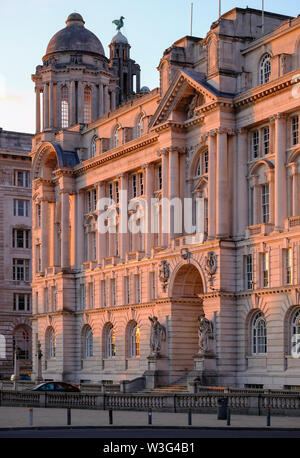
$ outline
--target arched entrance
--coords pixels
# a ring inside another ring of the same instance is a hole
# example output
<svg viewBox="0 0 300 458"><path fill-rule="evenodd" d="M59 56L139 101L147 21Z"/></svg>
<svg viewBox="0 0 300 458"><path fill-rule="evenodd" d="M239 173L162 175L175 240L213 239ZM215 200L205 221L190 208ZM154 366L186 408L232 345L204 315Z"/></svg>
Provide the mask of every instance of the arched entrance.
<svg viewBox="0 0 300 458"><path fill-rule="evenodd" d="M172 306L171 323L171 338L170 347L172 373L170 379L174 381L184 376L194 369L194 357L198 352L198 317L202 309L202 301L201 294L204 290L203 285L203 281L199 271L195 265L189 263L181 266L175 274L175 278L171 284L170 297Z"/></svg>

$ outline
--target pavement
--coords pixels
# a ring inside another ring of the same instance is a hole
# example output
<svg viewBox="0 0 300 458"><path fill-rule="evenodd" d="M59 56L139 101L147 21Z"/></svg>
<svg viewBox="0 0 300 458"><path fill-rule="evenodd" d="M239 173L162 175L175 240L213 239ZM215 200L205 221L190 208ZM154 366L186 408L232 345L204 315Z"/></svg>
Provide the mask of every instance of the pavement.
<svg viewBox="0 0 300 458"><path fill-rule="evenodd" d="M192 426L204 428L256 428L254 429L266 428L267 421L266 416L238 415L231 413L231 425L227 426L226 420L217 420L217 413L213 414L192 414ZM39 427L48 428L46 427L61 428L67 426L67 409L45 408L33 408L33 428ZM75 427L109 427L109 412L106 410L89 410L71 409L71 425ZM19 407L0 407L0 429L9 428L26 428L31 427L30 420L29 408ZM125 428L129 427L134 428L148 427L148 412L144 411L113 411L113 427ZM152 412L152 427L166 428L167 427L188 427L188 413L180 413ZM272 416L270 428L285 429L299 429L299 438L300 436L300 417L288 417Z"/></svg>

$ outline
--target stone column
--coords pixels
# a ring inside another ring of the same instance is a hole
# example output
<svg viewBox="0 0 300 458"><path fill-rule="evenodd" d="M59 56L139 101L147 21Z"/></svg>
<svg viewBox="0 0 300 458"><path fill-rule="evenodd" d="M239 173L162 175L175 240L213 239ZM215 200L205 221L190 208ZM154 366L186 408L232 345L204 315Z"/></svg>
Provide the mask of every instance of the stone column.
<svg viewBox="0 0 300 458"><path fill-rule="evenodd" d="M111 93L111 109L112 111L116 109L116 93L117 92L113 91Z"/></svg>
<svg viewBox="0 0 300 458"><path fill-rule="evenodd" d="M84 260L84 214L85 210L84 208L85 200L85 196L83 191L78 191L76 195L76 265L79 269Z"/></svg>
<svg viewBox="0 0 300 458"><path fill-rule="evenodd" d="M168 199L169 197L169 185L168 181L169 175L169 154L168 150L164 150L161 152L162 162L162 199ZM170 215L164 214L163 207L162 208L162 219L164 223L162 226L163 230L167 231L169 225L170 219L169 221ZM166 232L162 232L161 237L162 244L165 248L168 246L169 234Z"/></svg>
<svg viewBox="0 0 300 458"><path fill-rule="evenodd" d="M71 206L70 211L70 219L71 217L70 226L70 265L75 267L76 263L76 252L77 248L76 243L76 234L77 230L76 219L76 194L71 194L70 197L70 202Z"/></svg>
<svg viewBox="0 0 300 458"><path fill-rule="evenodd" d="M54 84L55 83L51 82L49 84L49 127L53 129L54 127L54 104L55 100L54 93Z"/></svg>
<svg viewBox="0 0 300 458"><path fill-rule="evenodd" d="M99 87L99 98L98 113L99 117L103 115L104 113L104 102L103 89L103 84L100 84Z"/></svg>
<svg viewBox="0 0 300 458"><path fill-rule="evenodd" d="M44 118L44 124L43 128L46 129L49 127L49 87L47 83L44 84L43 95L43 108L44 114L43 112Z"/></svg>
<svg viewBox="0 0 300 458"><path fill-rule="evenodd" d="M76 88L75 81L71 81L70 86L70 125L72 125L76 124Z"/></svg>
<svg viewBox="0 0 300 458"><path fill-rule="evenodd" d="M103 98L104 114L108 112L109 110L109 100L108 87L106 84L104 87L103 94Z"/></svg>
<svg viewBox="0 0 300 458"><path fill-rule="evenodd" d="M40 90L37 86L35 89L36 95L36 133L39 133L41 130L40 107Z"/></svg>
<svg viewBox="0 0 300 458"><path fill-rule="evenodd" d="M208 168L208 239L214 239L216 235L216 131L209 131L208 150L209 157Z"/></svg>
<svg viewBox="0 0 300 458"><path fill-rule="evenodd" d="M80 81L78 83L78 105L77 103L78 109L78 123L84 123L84 115L83 111L84 105L84 83Z"/></svg>
<svg viewBox="0 0 300 458"><path fill-rule="evenodd" d="M128 174L120 174L120 184L119 188L120 198L119 209L120 207L119 230L119 245L120 261L123 262L125 261L126 254L129 250L128 215Z"/></svg>
<svg viewBox="0 0 300 458"><path fill-rule="evenodd" d="M220 129L217 134L217 150L216 173L216 202L217 206L216 219L216 233L217 237L227 237L229 233L229 188L228 178L227 137L227 133Z"/></svg>
<svg viewBox="0 0 300 458"><path fill-rule="evenodd" d="M146 220L146 224L144 237L145 255L146 257L150 257L151 253L152 243L153 242L151 230L151 199L153 195L154 185L154 172L152 164L147 164L144 166L145 174L145 183L146 205L147 203L146 209L147 213Z"/></svg>
<svg viewBox="0 0 300 458"><path fill-rule="evenodd" d="M48 216L47 214L48 202L44 200L42 201L41 202L41 271L45 273L45 269L48 265L48 258L49 240L48 233L49 235L48 226Z"/></svg>
<svg viewBox="0 0 300 458"><path fill-rule="evenodd" d="M49 266L52 267L55 265L55 202L49 202Z"/></svg>
<svg viewBox="0 0 300 458"><path fill-rule="evenodd" d="M299 216L298 207L298 164L295 162L290 164L292 175L292 216Z"/></svg>
<svg viewBox="0 0 300 458"><path fill-rule="evenodd" d="M69 193L62 191L61 194L61 264L62 268L66 268L70 266L70 232L69 209Z"/></svg>
<svg viewBox="0 0 300 458"><path fill-rule="evenodd" d="M267 174L268 178L269 190L269 223L275 224L274 223L274 169L268 169Z"/></svg>
<svg viewBox="0 0 300 458"><path fill-rule="evenodd" d="M94 122L97 118L97 102L98 104L97 97L97 88L95 84L92 84L91 87L91 122Z"/></svg>
<svg viewBox="0 0 300 458"><path fill-rule="evenodd" d="M275 157L275 230L282 231L284 226L284 220L287 216L287 194L286 190L287 180L287 176L285 164L286 160L286 118L285 114L278 114L274 117L275 121L275 143L274 147Z"/></svg>
<svg viewBox="0 0 300 458"><path fill-rule="evenodd" d="M175 198L179 198L179 159L178 150L171 148L169 154L169 167L168 172L169 178L168 176L169 186L169 197L170 201ZM169 217L170 221L170 228L169 241L177 235L175 230L175 226L177 222L178 215L176 215L173 206L170 206L170 213ZM181 221L178 222L181 223Z"/></svg>
<svg viewBox="0 0 300 458"><path fill-rule="evenodd" d="M235 191L236 195L236 206L237 208L235 218L236 218L237 236L239 237L243 237L245 233L245 230L248 225L248 195L247 174L248 152L248 133L246 129L241 129L238 131L237 142L237 182Z"/></svg>
<svg viewBox="0 0 300 458"><path fill-rule="evenodd" d="M102 266L103 258L107 257L106 256L106 235L108 234L100 232L99 229L101 228L98 228L97 237L98 237L98 241L97 248L98 246L97 260L99 265ZM100 200L106 197L106 183L103 181L98 184L98 199Z"/></svg>

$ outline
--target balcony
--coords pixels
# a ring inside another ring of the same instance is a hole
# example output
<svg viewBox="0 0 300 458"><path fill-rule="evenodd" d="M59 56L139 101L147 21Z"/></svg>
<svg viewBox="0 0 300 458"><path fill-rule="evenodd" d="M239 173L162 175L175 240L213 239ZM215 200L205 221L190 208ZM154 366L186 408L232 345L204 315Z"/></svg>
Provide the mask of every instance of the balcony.
<svg viewBox="0 0 300 458"><path fill-rule="evenodd" d="M300 228L300 216L295 216L291 217L286 220L285 229L290 230L296 229Z"/></svg>
<svg viewBox="0 0 300 458"><path fill-rule="evenodd" d="M82 269L85 271L89 271L95 269L97 265L97 262L95 261L87 261L82 263Z"/></svg>
<svg viewBox="0 0 300 458"><path fill-rule="evenodd" d="M266 236L270 234L274 229L274 225L271 223L263 223L261 224L250 226L246 229L246 233L245 234L246 238L250 238L256 236Z"/></svg>
<svg viewBox="0 0 300 458"><path fill-rule="evenodd" d="M141 260L145 255L144 251L136 251L132 252L126 253L126 262L136 262Z"/></svg>
<svg viewBox="0 0 300 458"><path fill-rule="evenodd" d="M120 258L117 256L111 256L103 259L103 267L113 266L117 265L120 261Z"/></svg>

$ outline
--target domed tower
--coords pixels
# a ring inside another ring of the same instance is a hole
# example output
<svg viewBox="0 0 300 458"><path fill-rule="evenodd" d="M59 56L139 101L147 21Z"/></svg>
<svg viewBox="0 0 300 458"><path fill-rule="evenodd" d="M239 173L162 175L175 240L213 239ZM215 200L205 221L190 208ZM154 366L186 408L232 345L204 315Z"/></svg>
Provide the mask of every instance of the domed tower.
<svg viewBox="0 0 300 458"><path fill-rule="evenodd" d="M73 12L66 20L66 27L55 34L51 39L47 47L46 53L43 59L43 65L37 66L36 71L32 78L35 83L36 97L36 132L43 130L58 130L70 127L78 123L86 124L95 120L107 111L115 109L116 105L116 89L117 79L109 68L109 62L105 55L103 47L98 38L90 31L85 28L85 23L81 15ZM43 102L41 104L41 93Z"/></svg>
<svg viewBox="0 0 300 458"><path fill-rule="evenodd" d="M109 46L110 50L110 66L115 74L119 79L119 85L117 97L117 106L125 102L134 95L140 92L140 66L135 61L130 58L130 46L126 37L119 31L113 38Z"/></svg>

